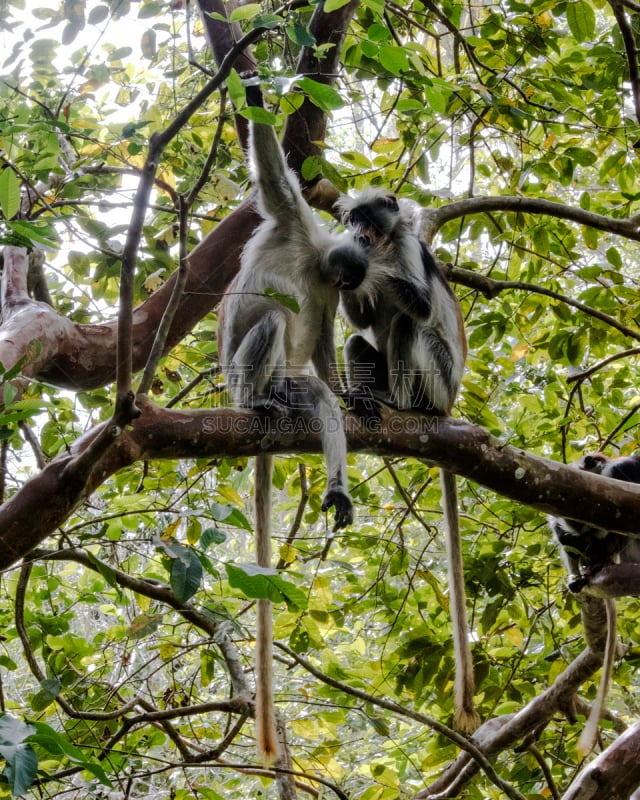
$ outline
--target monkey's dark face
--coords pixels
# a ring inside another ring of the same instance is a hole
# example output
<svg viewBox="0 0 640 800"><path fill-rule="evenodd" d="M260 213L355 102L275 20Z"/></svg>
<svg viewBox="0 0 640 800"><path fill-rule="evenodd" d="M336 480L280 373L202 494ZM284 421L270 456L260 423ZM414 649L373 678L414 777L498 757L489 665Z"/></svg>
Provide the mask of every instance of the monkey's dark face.
<svg viewBox="0 0 640 800"><path fill-rule="evenodd" d="M397 200L394 195L379 195L372 199L352 207L346 215L346 224L353 230L355 241L362 247L366 249L375 247L390 237L399 219L399 208Z"/></svg>
<svg viewBox="0 0 640 800"><path fill-rule="evenodd" d="M597 453L593 454L587 454L583 456L579 463L579 469L598 474L602 474L606 466L609 459L601 453Z"/></svg>

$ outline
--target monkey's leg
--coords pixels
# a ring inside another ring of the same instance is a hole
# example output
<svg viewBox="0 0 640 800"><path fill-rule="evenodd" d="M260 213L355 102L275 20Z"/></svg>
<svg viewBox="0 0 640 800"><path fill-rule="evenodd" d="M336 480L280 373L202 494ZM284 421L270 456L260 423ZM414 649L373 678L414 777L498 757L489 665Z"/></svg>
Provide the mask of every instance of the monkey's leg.
<svg viewBox="0 0 640 800"><path fill-rule="evenodd" d="M346 455L347 451L341 411L336 398L331 392L326 384L315 376L310 375L286 379L286 405L305 421L311 431L319 433L325 458L327 475L327 488L321 509L326 512L332 505L335 509L335 530L350 524L353 520L353 506L348 491L346 473Z"/></svg>
<svg viewBox="0 0 640 800"><path fill-rule="evenodd" d="M383 353L379 351L362 336L358 334L352 334L347 340L344 350L344 358L347 369L347 380L349 391L367 389L372 396L387 395L389 390L387 361Z"/></svg>
<svg viewBox="0 0 640 800"><path fill-rule="evenodd" d="M459 387L455 382L452 375L452 358L448 346L432 328L415 321L403 314L398 314L391 323L387 348L387 353L390 370L389 380L391 397L395 406L401 409L417 408L432 414L448 414L453 404Z"/></svg>
<svg viewBox="0 0 640 800"><path fill-rule="evenodd" d="M248 330L234 354L231 365L227 368L229 388L236 406L247 408L254 408L263 400L274 374L285 366L286 360L284 339L286 327L286 318L283 311L273 310L268 312Z"/></svg>

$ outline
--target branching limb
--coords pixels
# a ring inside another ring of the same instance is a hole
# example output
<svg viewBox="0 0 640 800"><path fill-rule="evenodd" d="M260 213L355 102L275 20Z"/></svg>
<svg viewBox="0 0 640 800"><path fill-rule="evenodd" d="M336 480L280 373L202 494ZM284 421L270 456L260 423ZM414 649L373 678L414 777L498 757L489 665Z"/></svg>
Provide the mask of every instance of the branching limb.
<svg viewBox="0 0 640 800"><path fill-rule="evenodd" d="M454 743L473 759L485 773L489 779L505 793L511 800L525 800L524 796L497 774L484 754L474 743L475 736L470 740L461 735L437 720L393 701L370 694L329 676L317 668L308 660L281 643L273 643L287 654L312 675L328 685L365 702L390 711L399 716L416 721L434 730Z"/></svg>
<svg viewBox="0 0 640 800"><path fill-rule="evenodd" d="M543 512L559 515L568 507L589 511L588 523L611 529L613 523L616 531L637 537L637 521L640 508L640 487L576 469L503 444L481 427L450 418L393 412L383 408L381 425L369 431L359 418L349 413L344 420L350 452L367 452L377 455L421 458ZM108 436L108 423L97 426L74 444L71 451L52 460L43 471L30 480L0 508L0 568L6 568L33 549L66 520L78 504L119 469L141 460L172 458L252 456L265 451L263 445L270 421L256 412L218 409L187 412L157 407L147 399L139 398L141 415L86 473L72 465L101 437ZM321 452L318 434L278 430L278 435L269 437L271 453Z"/></svg>
<svg viewBox="0 0 640 800"><path fill-rule="evenodd" d="M534 284L520 281L498 280L460 268L451 268L446 264L439 262L444 273L454 282L479 291L488 298L492 298L504 291L516 290L549 297L576 309L591 317L599 320L633 340L640 341L640 331L622 324L614 317L559 292ZM625 357L622 355L617 355L608 360L620 357Z"/></svg>
<svg viewBox="0 0 640 800"><path fill-rule="evenodd" d="M640 221L637 216L622 219L609 217L574 206L537 197L513 196L474 197L453 202L435 209L424 210L422 221L422 235L427 242L431 242L436 232L447 222L465 216L500 211L505 212L539 214L565 220L606 232L622 236L635 241L640 241Z"/></svg>

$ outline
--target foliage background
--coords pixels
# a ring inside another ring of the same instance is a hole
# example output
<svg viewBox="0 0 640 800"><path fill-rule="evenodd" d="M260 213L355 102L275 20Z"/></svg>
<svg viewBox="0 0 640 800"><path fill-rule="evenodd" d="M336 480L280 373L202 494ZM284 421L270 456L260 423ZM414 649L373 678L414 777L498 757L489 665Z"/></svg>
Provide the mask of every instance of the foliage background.
<svg viewBox="0 0 640 800"><path fill-rule="evenodd" d="M362 0L348 29L335 91L304 87L329 118L326 144L302 165L306 180L320 172L343 191L383 184L423 209L424 229L462 301L471 352L456 415L531 453L570 462L586 449L628 454L638 447L638 158L637 7L631 2L386 3ZM242 677L251 686L253 613L248 577L236 567L252 560L251 467L247 457L140 461L117 472L69 517L26 565L5 571L1 585L1 708L13 717L44 722L78 747L87 763L99 761L113 784L110 790L66 752L33 741L41 772L26 796L224 798L272 795L274 782L255 758L252 724L232 702ZM451 722L453 662L437 469L419 460L353 454L349 472L358 522L332 542L327 559L320 560L330 525L320 512L323 471L319 456L278 458L276 542L288 583L276 616L278 654L276 700L285 720L300 794L382 800L414 796L435 779L459 752L453 743L410 716L412 711ZM216 69L196 10L157 2L121 0L26 4L9 0L0 9L0 33L4 54L0 87L0 196L4 244L44 247L46 285L56 311L75 322L99 325L113 318L118 304L121 258L150 137L170 124ZM480 713L484 719L516 711L540 694L584 647L578 605L564 590L562 570L541 513L466 480L460 482L467 590ZM209 158L209 175L188 212L187 250L239 205L247 190L247 170L227 94L214 93L169 143L162 156L137 258L135 301L145 300L174 270L179 256L179 198L189 196ZM16 390L6 363L2 434L3 495L7 500L41 467L113 412L113 385L63 389L33 375ZM233 12L244 31L269 26L252 51L276 105L278 128L303 99L292 83L300 48L314 46L307 27L310 7L245 5ZM214 312L200 321L162 361L151 391L157 404L196 409L226 406L222 378L217 372ZM505 751L495 769L528 798L560 796L580 768L575 743L582 727L556 713L531 750ZM623 722L637 718L637 599L620 603L619 630L629 649L617 668L609 704ZM471 798L503 797L503 791L481 773L458 795ZM17 765L9 734L0 755ZM0 797L17 788L9 768ZM26 187L39 193L24 216ZM400 704L392 712L375 704L381 698ZM612 723L605 723L605 744L615 736ZM582 689L592 699L598 675Z"/></svg>

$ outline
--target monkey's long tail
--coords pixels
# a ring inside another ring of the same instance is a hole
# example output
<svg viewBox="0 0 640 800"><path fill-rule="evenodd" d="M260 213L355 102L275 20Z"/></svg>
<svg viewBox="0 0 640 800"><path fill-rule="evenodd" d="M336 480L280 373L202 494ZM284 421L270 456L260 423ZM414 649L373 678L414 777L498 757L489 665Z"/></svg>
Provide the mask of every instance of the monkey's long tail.
<svg viewBox="0 0 640 800"><path fill-rule="evenodd" d="M270 600L258 598L257 603L256 682L255 717L258 750L266 764L272 764L279 756L279 749L276 726L273 691L272 605ZM272 554L271 533L273 455L261 454L256 457L255 468L256 559L260 567L271 567Z"/></svg>
<svg viewBox="0 0 640 800"><path fill-rule="evenodd" d="M615 599L605 598L605 603L607 631L602 671L597 693L588 718L577 745L578 753L584 758L594 747L596 743L600 718L604 710L607 692L611 680L617 647L617 613Z"/></svg>
<svg viewBox="0 0 640 800"><path fill-rule="evenodd" d="M472 659L469 643L465 596L463 563L459 527L456 479L454 474L442 469L440 473L446 536L449 589L449 598L453 632L455 667L454 696L455 709L454 718L454 727L464 733L471 733L476 730L480 723L480 718L474 708L473 698L474 692L474 680Z"/></svg>

